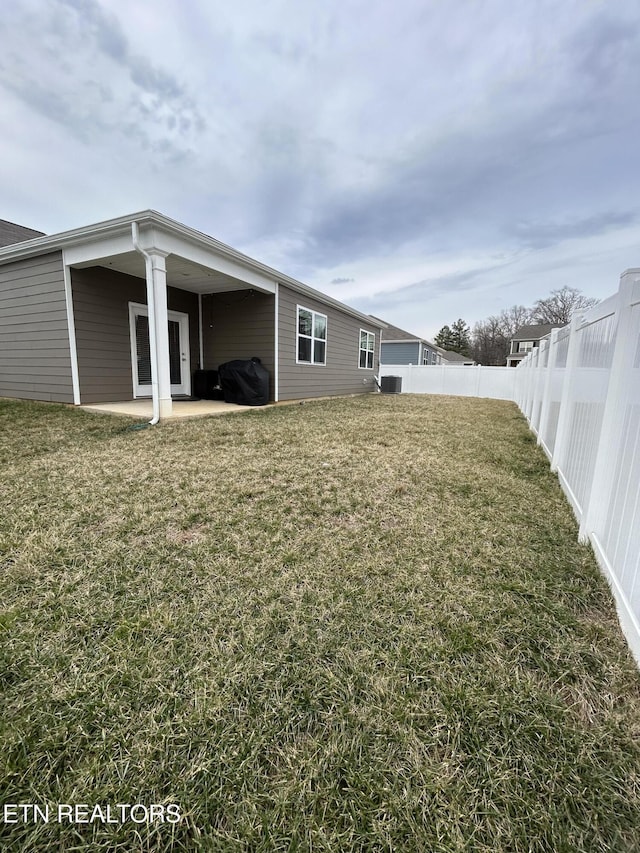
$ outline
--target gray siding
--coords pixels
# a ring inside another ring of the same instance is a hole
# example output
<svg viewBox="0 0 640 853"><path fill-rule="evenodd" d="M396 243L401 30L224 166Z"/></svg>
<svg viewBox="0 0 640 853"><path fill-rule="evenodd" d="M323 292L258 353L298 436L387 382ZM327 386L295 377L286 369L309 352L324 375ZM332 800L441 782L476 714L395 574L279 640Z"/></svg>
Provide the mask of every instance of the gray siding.
<svg viewBox="0 0 640 853"><path fill-rule="evenodd" d="M250 290L244 290L205 295L202 300L204 357L204 368L209 369L217 369L221 363L235 359L247 359L255 356L259 357L270 375L270 399L274 400L275 338L275 296Z"/></svg>
<svg viewBox="0 0 640 853"><path fill-rule="evenodd" d="M279 291L279 396L281 400L371 392L376 388L373 376L378 371L379 330L373 324L369 325L323 302L307 297L281 285ZM297 348L297 305L322 313L327 316L327 365L296 364ZM362 369L358 368L359 352L359 336L360 328L375 334L374 369Z"/></svg>
<svg viewBox="0 0 640 853"><path fill-rule="evenodd" d="M73 392L62 258L60 251L42 256L0 265L0 395L15 398L73 403Z"/></svg>
<svg viewBox="0 0 640 853"><path fill-rule="evenodd" d="M395 364L399 365L408 364L420 364L419 356L420 344L416 342L386 343L383 341L381 349L381 364Z"/></svg>
<svg viewBox="0 0 640 853"><path fill-rule="evenodd" d="M133 399L129 314L129 302L147 304L145 280L100 267L71 270L81 403L94 403ZM198 300L194 293L168 287L168 309L189 314L190 355L192 374L198 365Z"/></svg>

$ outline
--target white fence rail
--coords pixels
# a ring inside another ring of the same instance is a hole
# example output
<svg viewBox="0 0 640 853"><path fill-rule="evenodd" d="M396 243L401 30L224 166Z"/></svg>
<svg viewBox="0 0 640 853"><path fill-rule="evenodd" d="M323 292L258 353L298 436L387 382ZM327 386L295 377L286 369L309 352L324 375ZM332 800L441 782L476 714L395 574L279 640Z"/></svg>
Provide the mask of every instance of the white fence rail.
<svg viewBox="0 0 640 853"><path fill-rule="evenodd" d="M402 376L404 392L481 396L515 400L546 453L579 522L581 541L589 541L616 597L620 621L634 656L640 665L640 268L623 273L618 293L574 319L570 326L553 331L550 337L524 359L518 368L426 367L384 366L380 374Z"/></svg>

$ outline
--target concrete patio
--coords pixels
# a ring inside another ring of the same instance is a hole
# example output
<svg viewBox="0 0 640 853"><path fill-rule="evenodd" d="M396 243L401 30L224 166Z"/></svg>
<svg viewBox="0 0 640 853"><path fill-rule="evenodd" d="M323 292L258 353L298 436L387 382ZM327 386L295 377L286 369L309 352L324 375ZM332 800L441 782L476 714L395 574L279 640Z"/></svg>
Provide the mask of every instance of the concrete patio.
<svg viewBox="0 0 640 853"><path fill-rule="evenodd" d="M214 400L174 400L172 414L169 419L178 419L226 414L230 412L245 411L250 411L253 407L240 405ZM118 401L106 403L84 405L80 408L90 411L114 414L150 420L152 416L152 403L150 399L139 399L131 401Z"/></svg>

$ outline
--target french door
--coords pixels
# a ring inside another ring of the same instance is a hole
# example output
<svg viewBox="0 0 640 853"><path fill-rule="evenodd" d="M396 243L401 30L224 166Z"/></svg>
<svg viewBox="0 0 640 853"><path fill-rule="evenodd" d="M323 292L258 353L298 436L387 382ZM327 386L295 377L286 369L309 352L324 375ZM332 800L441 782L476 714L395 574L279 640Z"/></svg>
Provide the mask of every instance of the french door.
<svg viewBox="0 0 640 853"><path fill-rule="evenodd" d="M134 398L152 396L151 360L148 313L148 306L129 302L133 386ZM189 329L188 314L168 310L169 355L171 388L171 395L190 395L191 391L189 345Z"/></svg>

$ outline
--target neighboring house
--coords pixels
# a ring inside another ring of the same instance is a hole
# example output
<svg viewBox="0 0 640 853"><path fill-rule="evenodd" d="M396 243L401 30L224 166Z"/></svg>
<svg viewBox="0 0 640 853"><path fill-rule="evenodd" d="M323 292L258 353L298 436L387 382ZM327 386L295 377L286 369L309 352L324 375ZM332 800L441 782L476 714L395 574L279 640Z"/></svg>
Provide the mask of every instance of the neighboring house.
<svg viewBox="0 0 640 853"><path fill-rule="evenodd" d="M476 362L472 358L453 351L441 350L442 356L442 364L450 366L475 366Z"/></svg>
<svg viewBox="0 0 640 853"><path fill-rule="evenodd" d="M32 239L37 237L44 236L44 233L33 229L27 228L5 220L0 219L0 247L10 245Z"/></svg>
<svg viewBox="0 0 640 853"><path fill-rule="evenodd" d="M394 326L387 324L382 329L382 339L380 355L380 363L402 365L406 364L425 365L439 364L442 362L441 349L428 341ZM375 322L382 322L378 318L372 317Z"/></svg>
<svg viewBox="0 0 640 853"><path fill-rule="evenodd" d="M0 396L81 404L130 400L139 397L153 397L155 412L164 417L171 413L173 397L190 395L194 369L215 369L229 359L259 357L270 374L270 399L274 401L375 391L381 330L384 324L250 258L216 240L156 212L149 210L49 236L10 224L5 233L19 241L0 249Z"/></svg>
<svg viewBox="0 0 640 853"><path fill-rule="evenodd" d="M561 328L563 324L535 324L523 326L519 329L511 340L510 347L510 351L507 357L507 366L512 367L517 367L520 362L526 357L528 353L539 346L541 341L547 337L554 328Z"/></svg>

